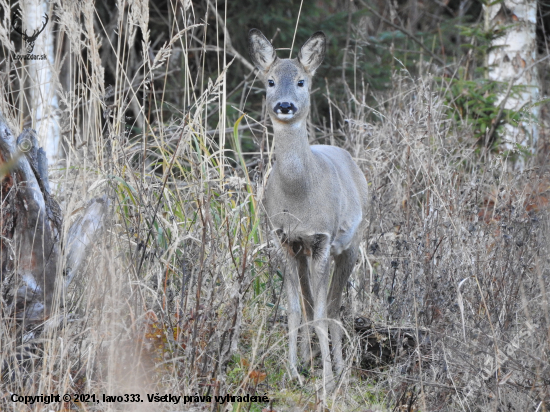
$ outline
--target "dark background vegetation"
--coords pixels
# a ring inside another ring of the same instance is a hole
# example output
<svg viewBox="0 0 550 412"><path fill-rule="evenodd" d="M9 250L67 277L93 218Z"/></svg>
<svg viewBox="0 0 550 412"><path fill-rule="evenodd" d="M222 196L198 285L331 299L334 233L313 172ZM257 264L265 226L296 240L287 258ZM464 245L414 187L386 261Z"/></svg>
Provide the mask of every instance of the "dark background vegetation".
<svg viewBox="0 0 550 412"><path fill-rule="evenodd" d="M483 57L490 47L490 40L499 33L494 30L485 31L483 27L482 1L468 0L429 1L423 2L416 0L393 2L360 0L356 1L313 1L303 5L292 52L295 57L300 46L315 31L324 30L328 37L328 49L326 59L315 77L312 122L326 130L331 117L335 125L343 122L342 113L351 110L353 105L350 94L365 89L368 104L373 103L373 95L391 89L393 74L405 68L413 77L429 74L446 78L446 103L453 107L449 114L472 124L476 138L480 139L490 118L497 94L504 86L484 81ZM192 71L197 77L197 93L205 89L208 78L215 80L219 69L220 48L225 40L244 58L248 59L246 33L252 28L260 28L273 42L281 57L288 57L300 11L300 2L285 0L276 2L250 1L217 3L217 17L214 3L196 2L193 6L194 14L187 19L195 23L205 22L213 29L220 18L225 22L230 39L226 39L222 28L211 30L202 28L195 31L194 35L209 51L203 59L200 49L188 55ZM228 123L234 123L240 115L230 107L236 107L250 114L261 114L261 83L256 81L250 67L237 58L230 67L227 81ZM150 6L150 29L153 50L169 39L174 27L171 6L168 2L152 2ZM181 101L182 76L178 68L181 62L173 58L169 75L160 79L170 104L165 106L165 119L179 115L188 105ZM537 33L538 49L542 59L548 52L548 35L550 27L550 2L538 1ZM107 30L115 27L117 17L110 2L96 2L96 9ZM259 138L249 140L252 136L245 131L242 143L247 152L258 148ZM137 57L142 54L142 37L139 29L135 38L134 52ZM115 51L104 48L101 57L106 62L112 61ZM330 112L327 93L332 101L342 104L342 111L336 110ZM114 66L106 64L106 83L112 82ZM543 95L547 88L547 70L539 70L543 83ZM498 130L488 141L493 145L498 139ZM461 101L465 89L472 92L466 95L470 102ZM140 96L146 106L151 96ZM321 142L326 140L327 133L320 133ZM181 13L181 3L176 9L176 14ZM541 146L546 147L545 139L541 139Z"/></svg>

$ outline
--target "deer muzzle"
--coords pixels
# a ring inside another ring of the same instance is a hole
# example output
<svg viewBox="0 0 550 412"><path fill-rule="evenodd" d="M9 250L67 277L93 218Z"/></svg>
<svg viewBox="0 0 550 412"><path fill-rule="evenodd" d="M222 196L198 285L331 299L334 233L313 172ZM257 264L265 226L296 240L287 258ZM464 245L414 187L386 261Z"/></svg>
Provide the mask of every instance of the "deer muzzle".
<svg viewBox="0 0 550 412"><path fill-rule="evenodd" d="M296 113L297 109L295 105L291 102L280 102L275 105L274 110L278 117L283 119L286 118L290 118Z"/></svg>

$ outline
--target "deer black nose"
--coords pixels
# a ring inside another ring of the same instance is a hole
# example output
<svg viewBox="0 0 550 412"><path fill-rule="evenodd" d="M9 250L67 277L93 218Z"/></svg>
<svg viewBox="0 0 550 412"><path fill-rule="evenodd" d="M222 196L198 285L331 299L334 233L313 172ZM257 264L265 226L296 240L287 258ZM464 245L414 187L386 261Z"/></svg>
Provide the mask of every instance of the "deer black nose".
<svg viewBox="0 0 550 412"><path fill-rule="evenodd" d="M297 110L293 103L285 102L280 102L275 106L274 110L276 113L280 113L285 114L293 113Z"/></svg>

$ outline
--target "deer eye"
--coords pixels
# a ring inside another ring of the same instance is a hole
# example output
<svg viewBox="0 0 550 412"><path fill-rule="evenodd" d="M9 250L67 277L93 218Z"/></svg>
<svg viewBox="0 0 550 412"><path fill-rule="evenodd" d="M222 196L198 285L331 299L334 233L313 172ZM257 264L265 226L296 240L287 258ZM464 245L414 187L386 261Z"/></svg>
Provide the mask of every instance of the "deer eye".
<svg viewBox="0 0 550 412"><path fill-rule="evenodd" d="M299 82L298 80L298 85L299 87L303 87L304 85L304 80L300 80Z"/></svg>
<svg viewBox="0 0 550 412"><path fill-rule="evenodd" d="M269 87L273 87L275 86L275 82L272 80L268 80L268 83Z"/></svg>

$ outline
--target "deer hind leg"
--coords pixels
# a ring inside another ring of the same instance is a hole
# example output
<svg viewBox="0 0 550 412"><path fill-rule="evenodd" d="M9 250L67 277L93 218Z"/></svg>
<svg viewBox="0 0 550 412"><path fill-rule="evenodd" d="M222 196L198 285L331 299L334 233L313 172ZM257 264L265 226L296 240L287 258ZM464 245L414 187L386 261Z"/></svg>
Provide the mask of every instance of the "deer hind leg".
<svg viewBox="0 0 550 412"><path fill-rule="evenodd" d="M337 374L341 376L345 368L342 352L342 343L343 327L340 321L340 313L343 291L346 284L351 274L356 262L358 250L358 246L354 244L335 257L335 267L328 295L328 311L329 325L333 349L333 353Z"/></svg>
<svg viewBox="0 0 550 412"><path fill-rule="evenodd" d="M286 263L286 270L285 281L287 298L289 307L287 313L288 317L289 335L289 358L293 377L299 377L297 366L297 342L298 334L302 335L300 349L302 360L306 361L309 357L310 326L306 325L313 320L313 299L309 279L309 263L311 256L311 249L308 244L300 240L296 241L289 241L288 237L281 231L277 233L280 244ZM301 324L304 318L305 327Z"/></svg>
<svg viewBox="0 0 550 412"><path fill-rule="evenodd" d="M311 338L313 333L314 307L314 300L310 280L310 260L311 253L306 253L298 257L298 271L300 284L303 324L300 331L301 336L300 351L301 358L305 364L312 362L313 358L312 342Z"/></svg>
<svg viewBox="0 0 550 412"><path fill-rule="evenodd" d="M299 376L297 366L297 342L298 332L301 322L301 309L299 291L300 285L297 270L298 263L296 258L287 254L286 259L285 287L288 303L287 311L289 343L289 362L291 377L300 379Z"/></svg>

